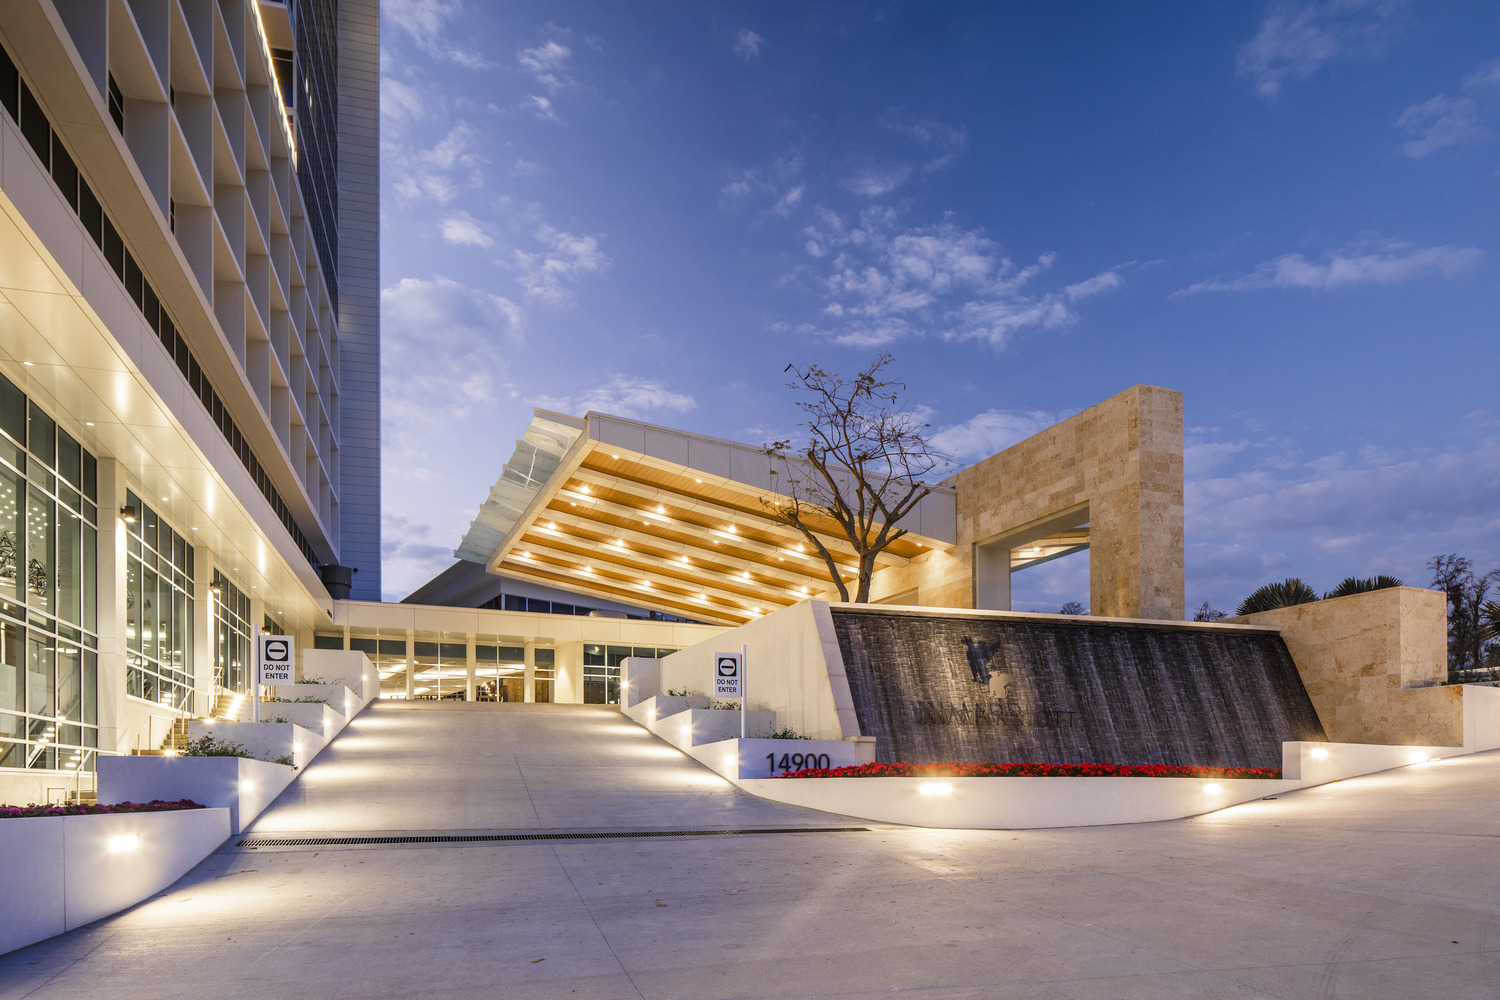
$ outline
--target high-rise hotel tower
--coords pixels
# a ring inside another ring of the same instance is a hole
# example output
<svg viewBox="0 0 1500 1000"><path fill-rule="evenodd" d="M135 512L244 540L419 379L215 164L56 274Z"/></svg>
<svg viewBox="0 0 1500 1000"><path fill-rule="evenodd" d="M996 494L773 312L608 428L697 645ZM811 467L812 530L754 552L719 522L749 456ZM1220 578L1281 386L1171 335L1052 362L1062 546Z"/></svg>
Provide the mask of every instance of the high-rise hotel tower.
<svg viewBox="0 0 1500 1000"><path fill-rule="evenodd" d="M380 598L377 0L7 0L0 7L0 801L45 800L63 775L88 774L96 754L157 745L175 718L203 714L217 697L247 689L253 625L310 638L331 621L334 597Z"/></svg>

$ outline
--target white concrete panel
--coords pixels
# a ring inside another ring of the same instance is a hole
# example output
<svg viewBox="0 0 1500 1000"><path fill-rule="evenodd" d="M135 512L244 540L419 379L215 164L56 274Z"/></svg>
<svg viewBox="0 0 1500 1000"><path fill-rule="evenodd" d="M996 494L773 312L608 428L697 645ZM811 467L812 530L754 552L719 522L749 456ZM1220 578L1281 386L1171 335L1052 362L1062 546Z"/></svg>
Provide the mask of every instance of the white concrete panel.
<svg viewBox="0 0 1500 1000"><path fill-rule="evenodd" d="M590 422L590 436L603 445L617 447L638 453L645 453L645 426L633 421L621 420L598 414L591 414L589 418Z"/></svg>
<svg viewBox="0 0 1500 1000"><path fill-rule="evenodd" d="M107 804L125 801L177 800L186 798L204 805L229 809L229 832L240 833L296 776L294 769L284 765L236 757L199 757L111 756L98 759L98 801Z"/></svg>
<svg viewBox="0 0 1500 1000"><path fill-rule="evenodd" d="M0 859L26 858L26 864L0 864L0 897L6 901L6 919L0 923L0 953L5 953L84 925L132 905L168 887L219 846L229 835L229 810L217 809L0 820ZM139 844L131 849L112 849L114 838L136 838Z"/></svg>
<svg viewBox="0 0 1500 1000"><path fill-rule="evenodd" d="M686 435L655 428L646 428L644 453L649 456L679 465L687 465L689 458L689 440Z"/></svg>
<svg viewBox="0 0 1500 1000"><path fill-rule="evenodd" d="M0 819L0 868L0 898L5 900L6 917L0 924L0 954L64 932L66 928L63 891L65 872L63 829L64 818Z"/></svg>

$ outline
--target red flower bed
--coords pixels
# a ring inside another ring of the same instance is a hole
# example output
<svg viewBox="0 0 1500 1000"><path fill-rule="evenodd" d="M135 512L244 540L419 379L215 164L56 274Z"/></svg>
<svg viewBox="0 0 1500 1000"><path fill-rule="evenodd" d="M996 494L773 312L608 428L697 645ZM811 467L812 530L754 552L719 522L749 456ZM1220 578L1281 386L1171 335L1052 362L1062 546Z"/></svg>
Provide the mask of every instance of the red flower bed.
<svg viewBox="0 0 1500 1000"><path fill-rule="evenodd" d="M175 801L154 800L146 803L125 802L108 805L82 803L43 805L32 804L21 806L0 805L0 818L27 818L157 812L205 808L200 804L187 799Z"/></svg>
<svg viewBox="0 0 1500 1000"><path fill-rule="evenodd" d="M1283 775L1280 768L1223 768L1170 765L1124 765L1089 763L1082 764L1002 763L960 761L935 764L913 764L905 762L876 763L825 769L808 769L782 774L784 778L865 777L1179 777L1229 779L1244 778L1279 779Z"/></svg>

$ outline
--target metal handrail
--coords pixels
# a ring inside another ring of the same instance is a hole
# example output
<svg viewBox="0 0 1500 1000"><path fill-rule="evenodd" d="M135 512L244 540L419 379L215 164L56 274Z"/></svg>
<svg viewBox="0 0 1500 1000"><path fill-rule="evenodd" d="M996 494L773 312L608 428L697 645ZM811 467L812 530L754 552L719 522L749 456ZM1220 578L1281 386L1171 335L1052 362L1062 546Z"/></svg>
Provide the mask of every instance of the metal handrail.
<svg viewBox="0 0 1500 1000"><path fill-rule="evenodd" d="M83 757L75 768L67 783L62 790L62 804L68 804L70 791L76 781L78 783L92 755L97 767L97 759L99 752L96 748L85 748ZM94 775L96 794L97 792L97 772L92 770L88 772Z"/></svg>

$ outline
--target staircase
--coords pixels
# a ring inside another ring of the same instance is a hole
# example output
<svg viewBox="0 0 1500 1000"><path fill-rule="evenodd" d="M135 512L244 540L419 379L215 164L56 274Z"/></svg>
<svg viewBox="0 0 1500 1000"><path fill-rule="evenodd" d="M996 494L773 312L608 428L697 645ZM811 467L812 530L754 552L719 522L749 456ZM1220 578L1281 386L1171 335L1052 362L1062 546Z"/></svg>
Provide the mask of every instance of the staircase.
<svg viewBox="0 0 1500 1000"><path fill-rule="evenodd" d="M231 721L240 721L240 715L245 699L245 695L221 688L218 693L212 710L210 714L210 720Z"/></svg>
<svg viewBox="0 0 1500 1000"><path fill-rule="evenodd" d="M159 748L136 748L131 751L132 755L141 756L174 756L181 752L189 741L189 719L179 718L174 720L170 731L163 741Z"/></svg>

